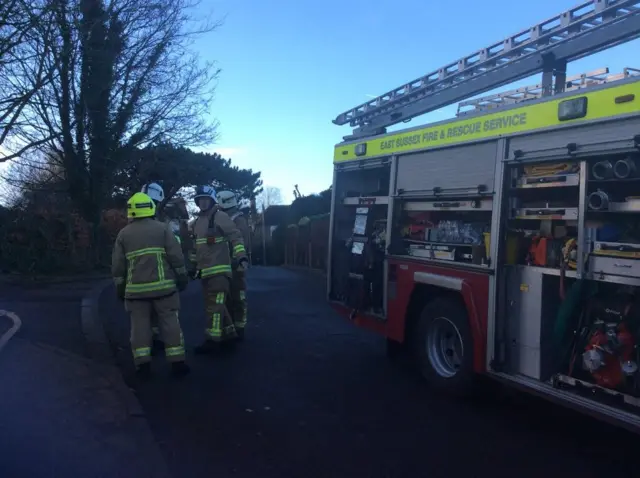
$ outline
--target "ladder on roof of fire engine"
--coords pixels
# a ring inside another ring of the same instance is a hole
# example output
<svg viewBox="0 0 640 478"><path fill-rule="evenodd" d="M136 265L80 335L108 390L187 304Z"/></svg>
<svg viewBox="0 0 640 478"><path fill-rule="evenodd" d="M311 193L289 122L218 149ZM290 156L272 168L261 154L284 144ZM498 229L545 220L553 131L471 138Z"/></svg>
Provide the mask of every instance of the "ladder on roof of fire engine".
<svg viewBox="0 0 640 478"><path fill-rule="evenodd" d="M544 87L541 82L537 84L523 87L461 102L458 105L458 109L457 116L462 116L480 112L488 111L505 105L509 105L537 99L543 96ZM567 77L564 91L570 91L577 90L588 87L612 82L634 76L640 76L640 69L626 67L622 73L610 74L608 68L603 68L590 72Z"/></svg>
<svg viewBox="0 0 640 478"><path fill-rule="evenodd" d="M541 72L544 96L554 93L553 76L556 76L555 92L561 92L566 80L566 63L632 40L640 36L640 0L590 0L534 26L440 68L435 71L338 115L332 122L338 125L349 124L356 129L345 140L385 133L387 127L402 122L406 122L415 117Z"/></svg>

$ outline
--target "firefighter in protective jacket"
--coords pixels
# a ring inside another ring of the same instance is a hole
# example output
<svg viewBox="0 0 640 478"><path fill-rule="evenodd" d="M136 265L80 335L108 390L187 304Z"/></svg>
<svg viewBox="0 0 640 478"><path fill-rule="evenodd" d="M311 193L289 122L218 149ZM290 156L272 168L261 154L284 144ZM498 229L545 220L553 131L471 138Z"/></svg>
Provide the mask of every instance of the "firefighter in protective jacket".
<svg viewBox="0 0 640 478"><path fill-rule="evenodd" d="M216 345L224 341L237 338L237 334L230 315L226 305L226 301L229 294L232 274L232 261L241 270L245 269L248 263L241 233L227 214L219 209L216 204L216 196L214 188L210 186L197 187L194 199L201 212L194 225L194 232L196 247L196 262L197 274L202 280L207 320L207 324L205 328L205 342L195 349L197 353L207 353L215 350Z"/></svg>
<svg viewBox="0 0 640 478"><path fill-rule="evenodd" d="M246 285L245 270L240 270L236 267L232 272L230 299L230 311L237 334L241 341L244 337L244 331L246 326L247 318ZM228 214L231 219L242 234L246 253L250 258L251 252L251 239L249 226L246 218L243 213L239 210L236 194L230 191L220 191L217 195L218 204L221 209Z"/></svg>
<svg viewBox="0 0 640 478"><path fill-rule="evenodd" d="M157 183L150 183L144 185L141 190L141 192L148 195L154 201L156 208L157 219L170 225L173 232L177 240L181 245L182 241L180 231L180 225L178 220L174 216L177 214L172 211L176 206L170 202L165 205L163 213L160 215L158 208L165 200L165 195L163 187Z"/></svg>
<svg viewBox="0 0 640 478"><path fill-rule="evenodd" d="M149 196L154 202L156 214L156 218L164 222L157 214L158 208L165 198L164 189L159 183L151 183L143 185L141 192ZM157 315L152 312L151 319L151 328L154 348L162 348L163 344L159 329ZM179 235L175 237L179 239Z"/></svg>
<svg viewBox="0 0 640 478"><path fill-rule="evenodd" d="M116 287L118 297L125 301L125 309L129 312L131 320L131 345L134 360L138 373L145 378L150 374L152 336L151 327L151 316L154 311L157 315L159 325L164 341L166 359L172 363L173 374L184 375L190 371L186 364L183 337L179 321L180 298L178 292L187 287L188 279L181 248L171 230L170 226L155 219L155 204L149 196L143 193L136 193L128 200L128 216L132 221L120 231L115 242L112 257L112 273Z"/></svg>

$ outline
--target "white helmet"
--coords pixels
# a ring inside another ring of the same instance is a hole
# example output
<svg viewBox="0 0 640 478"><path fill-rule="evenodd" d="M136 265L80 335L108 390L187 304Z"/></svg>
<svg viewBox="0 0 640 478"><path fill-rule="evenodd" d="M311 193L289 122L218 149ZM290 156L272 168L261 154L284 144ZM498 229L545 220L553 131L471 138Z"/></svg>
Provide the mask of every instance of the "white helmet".
<svg viewBox="0 0 640 478"><path fill-rule="evenodd" d="M238 203L237 199L236 194L231 191L225 190L226 191L221 191L217 194L218 204L223 210L227 210L238 206Z"/></svg>
<svg viewBox="0 0 640 478"><path fill-rule="evenodd" d="M151 183L143 185L141 192L148 195L153 200L156 202L162 202L165 198L164 189L157 183Z"/></svg>

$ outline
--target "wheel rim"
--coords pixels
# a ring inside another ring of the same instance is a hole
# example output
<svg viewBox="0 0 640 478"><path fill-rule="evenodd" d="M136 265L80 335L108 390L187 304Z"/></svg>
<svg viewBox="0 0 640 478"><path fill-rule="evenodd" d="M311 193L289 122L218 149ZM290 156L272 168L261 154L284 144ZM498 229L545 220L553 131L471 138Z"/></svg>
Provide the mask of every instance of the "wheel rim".
<svg viewBox="0 0 640 478"><path fill-rule="evenodd" d="M440 376L446 378L450 378L456 375L462 365L462 359L464 355L464 347L461 335L459 330L454 323L445 317L438 317L431 322L426 339L426 349L429 362L436 373Z"/></svg>

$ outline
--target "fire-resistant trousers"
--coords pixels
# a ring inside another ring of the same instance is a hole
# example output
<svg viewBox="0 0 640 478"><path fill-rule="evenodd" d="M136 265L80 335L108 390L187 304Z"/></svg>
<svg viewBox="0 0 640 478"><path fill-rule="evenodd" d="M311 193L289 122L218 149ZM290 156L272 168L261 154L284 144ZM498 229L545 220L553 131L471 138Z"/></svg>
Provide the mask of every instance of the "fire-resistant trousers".
<svg viewBox="0 0 640 478"><path fill-rule="evenodd" d="M156 338L160 338L160 331L157 314L154 312L152 312L151 317L151 325L152 335L155 341Z"/></svg>
<svg viewBox="0 0 640 478"><path fill-rule="evenodd" d="M185 361L185 353L183 336L179 321L180 298L177 292L164 297L153 299L138 299L125 301L125 308L130 315L131 323L131 345L135 365L151 362L152 333L151 328L151 317L153 310L157 314L158 322L162 338L164 342L166 359L170 362Z"/></svg>
<svg viewBox="0 0 640 478"><path fill-rule="evenodd" d="M245 271L234 271L231 284L230 310L236 331L245 329L247 318L246 286Z"/></svg>
<svg viewBox="0 0 640 478"><path fill-rule="evenodd" d="M207 320L205 328L205 333L207 340L218 342L236 338L237 334L230 314L226 306L226 302L230 289L230 280L227 276L221 275L214 276L202 279L203 293Z"/></svg>

